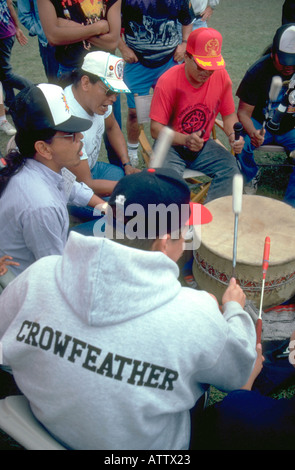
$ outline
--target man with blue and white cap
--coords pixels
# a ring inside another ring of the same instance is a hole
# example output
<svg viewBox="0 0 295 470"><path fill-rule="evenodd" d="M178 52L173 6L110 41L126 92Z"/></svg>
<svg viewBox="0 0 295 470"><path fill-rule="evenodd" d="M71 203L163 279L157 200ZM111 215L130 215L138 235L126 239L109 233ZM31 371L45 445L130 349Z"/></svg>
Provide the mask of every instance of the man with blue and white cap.
<svg viewBox="0 0 295 470"><path fill-rule="evenodd" d="M130 174L139 171L131 166L128 156L127 147L124 136L115 118L112 107L116 100L118 94L130 92L123 79L124 60L104 51L94 51L86 55L80 69L75 70L71 75L71 84L65 88L65 95L69 104L71 112L77 116L90 120L92 124L91 128L82 133L84 146L80 164L73 171L79 181L83 181L99 196L105 198L111 194L117 182L126 174ZM99 155L104 132L106 132L107 138L117 157L117 165L99 161ZM87 208L83 209L71 207L70 211L74 215L84 219L93 218Z"/></svg>

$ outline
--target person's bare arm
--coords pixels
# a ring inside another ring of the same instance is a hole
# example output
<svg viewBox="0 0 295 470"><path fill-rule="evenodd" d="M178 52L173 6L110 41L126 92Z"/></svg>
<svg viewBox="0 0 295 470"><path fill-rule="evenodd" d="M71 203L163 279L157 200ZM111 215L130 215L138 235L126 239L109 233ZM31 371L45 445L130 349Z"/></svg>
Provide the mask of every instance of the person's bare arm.
<svg viewBox="0 0 295 470"><path fill-rule="evenodd" d="M252 145L258 147L262 145L264 141L264 136L265 132L264 130L262 136L260 131L255 128L251 118L254 110L254 106L248 104L240 100L237 113L239 119L242 124L244 129L246 133L250 136Z"/></svg>
<svg viewBox="0 0 295 470"><path fill-rule="evenodd" d="M190 25L182 25L182 43L178 45L174 53L174 58L175 62L181 62L184 60L184 56L186 51L187 40L189 35L192 31L192 24L188 24Z"/></svg>
<svg viewBox="0 0 295 470"><path fill-rule="evenodd" d="M121 36L119 40L118 48L121 54L123 59L128 63L133 63L138 62L138 59L134 51L130 48L129 48Z"/></svg>
<svg viewBox="0 0 295 470"><path fill-rule="evenodd" d="M105 130L109 141L116 154L121 161L122 165L129 161L127 146L124 136L119 126L118 122L117 122L113 113L105 119ZM129 174L141 171L135 168L130 165L126 165L124 168L125 174Z"/></svg>
<svg viewBox="0 0 295 470"><path fill-rule="evenodd" d="M98 196L94 194L88 203L88 206L98 209L100 209L100 210L108 204L102 199Z"/></svg>
<svg viewBox="0 0 295 470"><path fill-rule="evenodd" d="M28 39L20 28L17 14L15 10L13 5L12 0L7 0L7 6L8 8L13 21L16 29L16 37L20 45L23 46L27 44L28 43Z"/></svg>
<svg viewBox="0 0 295 470"><path fill-rule="evenodd" d="M106 20L107 19L109 30L106 34L102 34L98 36L90 37L88 40L90 43L101 50L109 52L115 51L118 46L120 37L121 27L121 0L118 0L108 11Z"/></svg>
<svg viewBox="0 0 295 470"><path fill-rule="evenodd" d="M72 173L77 177L77 181L86 183L85 184L93 190L96 195L101 197L105 197L109 196L112 192L117 182L108 180L98 179L93 179L91 173L88 162L88 160L82 160L78 166L71 168Z"/></svg>
<svg viewBox="0 0 295 470"><path fill-rule="evenodd" d="M204 21L204 22L209 20L212 15L214 10L213 10L211 6L207 6L203 12L199 14L202 16L202 21Z"/></svg>
<svg viewBox="0 0 295 470"><path fill-rule="evenodd" d="M67 24L65 19L61 24L61 19L58 18L54 7L50 0L37 0L39 15L43 30L50 44L54 46L71 44L85 40L96 35L102 34L102 31L108 31L108 24L106 20L101 20L92 24L84 25L71 21Z"/></svg>
<svg viewBox="0 0 295 470"><path fill-rule="evenodd" d="M263 363L265 359L262 353L262 348L261 344L257 344L256 348L257 356L253 370L247 382L242 388L242 389L251 391L254 383L254 382L258 376L261 372L263 367Z"/></svg>
<svg viewBox="0 0 295 470"><path fill-rule="evenodd" d="M189 150L197 152L203 148L204 142L203 138L199 134L197 131L189 135L174 131L173 142L172 140L172 145L186 146ZM153 139L157 139L160 133L164 126L164 125L156 121L151 120L151 135Z"/></svg>

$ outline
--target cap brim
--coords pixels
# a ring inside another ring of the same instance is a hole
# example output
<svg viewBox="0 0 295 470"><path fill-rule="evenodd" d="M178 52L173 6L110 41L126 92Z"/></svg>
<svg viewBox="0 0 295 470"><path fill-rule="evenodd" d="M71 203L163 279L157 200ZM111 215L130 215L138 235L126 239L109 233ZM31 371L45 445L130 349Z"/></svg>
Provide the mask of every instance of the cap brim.
<svg viewBox="0 0 295 470"><path fill-rule="evenodd" d="M121 80L106 80L105 78L101 77L100 77L103 82L113 91L117 93L131 93L131 92L124 82Z"/></svg>
<svg viewBox="0 0 295 470"><path fill-rule="evenodd" d="M62 123L52 127L55 130L63 132L67 132L71 133L78 132L83 132L89 129L92 125L92 121L74 116L72 116L67 120Z"/></svg>
<svg viewBox="0 0 295 470"><path fill-rule="evenodd" d="M213 219L213 217L211 213L207 207L201 204L197 203L191 202L189 203L190 207L190 216L187 222L186 223L187 226L200 225L206 224L211 222Z"/></svg>
<svg viewBox="0 0 295 470"><path fill-rule="evenodd" d="M294 54L284 53L286 52L277 51L276 53L278 57L279 61L280 64L284 66L295 66L295 52Z"/></svg>
<svg viewBox="0 0 295 470"><path fill-rule="evenodd" d="M198 66L205 70L219 70L224 69L226 65L224 60L222 56L216 57L200 57L193 55L193 57L195 61Z"/></svg>

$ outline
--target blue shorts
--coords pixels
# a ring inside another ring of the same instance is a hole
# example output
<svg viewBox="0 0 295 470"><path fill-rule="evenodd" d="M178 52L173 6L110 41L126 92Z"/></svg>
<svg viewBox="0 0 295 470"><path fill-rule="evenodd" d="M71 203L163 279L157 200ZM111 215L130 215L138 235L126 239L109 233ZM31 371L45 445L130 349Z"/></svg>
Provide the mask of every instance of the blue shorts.
<svg viewBox="0 0 295 470"><path fill-rule="evenodd" d="M177 64L172 57L168 62L163 65L159 67L154 68L150 68L143 66L140 62L134 63L126 63L124 69L124 81L132 93L126 93L127 100L127 104L128 108L135 108L134 93L141 95L148 95L151 88L155 86L158 79L162 74L172 67Z"/></svg>

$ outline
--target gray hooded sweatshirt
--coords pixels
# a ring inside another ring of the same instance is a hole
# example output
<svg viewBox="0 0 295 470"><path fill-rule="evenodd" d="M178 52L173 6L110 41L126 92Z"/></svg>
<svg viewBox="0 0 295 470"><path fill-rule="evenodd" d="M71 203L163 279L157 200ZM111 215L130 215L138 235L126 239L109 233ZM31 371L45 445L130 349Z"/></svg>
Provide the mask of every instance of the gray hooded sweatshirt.
<svg viewBox="0 0 295 470"><path fill-rule="evenodd" d="M71 233L63 255L46 257L37 261L10 284L0 297L0 334L3 350L3 363L11 367L17 383L30 402L33 413L53 435L72 449L141 450L183 450L188 448L190 436L190 417L189 412L210 384L224 391L234 390L245 384L252 370L256 358L255 343L256 339L254 323L237 302L227 302L222 315L216 302L208 293L182 287L178 280L179 271L176 263L160 252L147 252L121 246L113 241Z"/></svg>

